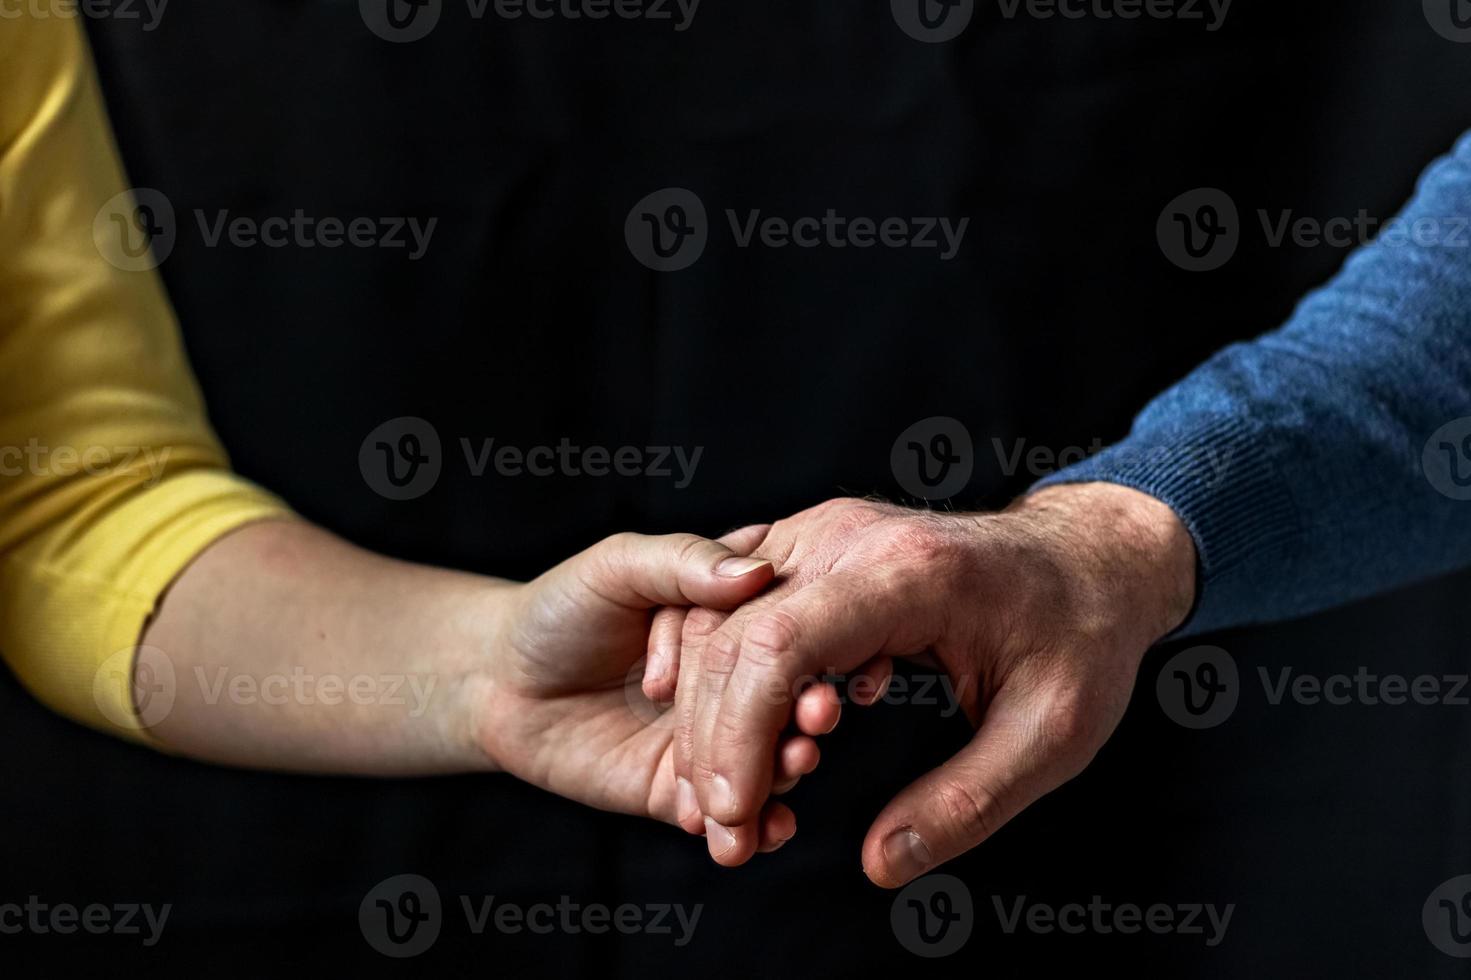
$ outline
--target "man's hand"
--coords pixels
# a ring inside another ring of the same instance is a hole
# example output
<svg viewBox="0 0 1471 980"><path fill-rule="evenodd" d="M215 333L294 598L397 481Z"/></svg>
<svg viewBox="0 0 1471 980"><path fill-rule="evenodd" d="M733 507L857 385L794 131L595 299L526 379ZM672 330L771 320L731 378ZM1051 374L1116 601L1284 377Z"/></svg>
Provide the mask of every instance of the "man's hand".
<svg viewBox="0 0 1471 980"><path fill-rule="evenodd" d="M775 562L777 587L731 613L698 608L686 617L678 668L675 772L693 782L702 813L715 821L708 834L711 853L723 865L741 864L762 844L761 806L789 775L772 770L779 741L796 705L799 715L815 700L802 681L830 671L886 678L893 657L932 653L948 673L977 734L968 746L948 762L911 784L878 815L863 845L863 866L874 883L895 888L980 843L1024 808L1081 771L1114 730L1127 704L1146 649L1182 622L1194 602L1194 542L1170 509L1146 495L1112 484L1050 487L995 515L935 514L857 500L834 500L776 524L751 554Z"/></svg>

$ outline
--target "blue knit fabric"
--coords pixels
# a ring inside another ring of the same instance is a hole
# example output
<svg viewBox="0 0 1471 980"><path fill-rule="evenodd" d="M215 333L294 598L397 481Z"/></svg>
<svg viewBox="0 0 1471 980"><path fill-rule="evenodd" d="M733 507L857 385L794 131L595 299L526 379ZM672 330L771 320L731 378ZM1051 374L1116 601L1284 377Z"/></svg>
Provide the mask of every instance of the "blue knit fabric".
<svg viewBox="0 0 1471 980"><path fill-rule="evenodd" d="M1305 614L1471 564L1471 134L1465 135L1452 154L1427 169L1398 226L1354 253L1333 282L1309 295L1280 330L1223 350L1143 409L1126 440L1037 484L1104 481L1127 485L1161 499L1178 513L1198 544L1200 574L1197 607L1180 633L1188 634Z"/></svg>

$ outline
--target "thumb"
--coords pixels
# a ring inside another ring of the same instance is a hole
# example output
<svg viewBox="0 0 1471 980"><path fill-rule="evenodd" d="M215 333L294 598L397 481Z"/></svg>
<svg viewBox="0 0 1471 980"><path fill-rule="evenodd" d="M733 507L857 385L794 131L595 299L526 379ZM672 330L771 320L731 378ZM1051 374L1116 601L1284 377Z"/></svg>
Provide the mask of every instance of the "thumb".
<svg viewBox="0 0 1471 980"><path fill-rule="evenodd" d="M763 590L776 575L771 561L748 557L722 543L690 534L652 536L624 533L603 540L574 561L573 570L586 586L604 598L627 608L645 609L663 605L686 606L697 605L717 609L731 609Z"/></svg>
<svg viewBox="0 0 1471 980"><path fill-rule="evenodd" d="M1054 719L1061 717L1046 690L1023 692L1003 687L988 707L979 730L969 744L946 763L912 783L884 808L870 829L863 844L863 866L869 878L881 887L896 888L969 850L991 836L1018 813L1080 772L1092 758L1086 742L1059 735Z"/></svg>

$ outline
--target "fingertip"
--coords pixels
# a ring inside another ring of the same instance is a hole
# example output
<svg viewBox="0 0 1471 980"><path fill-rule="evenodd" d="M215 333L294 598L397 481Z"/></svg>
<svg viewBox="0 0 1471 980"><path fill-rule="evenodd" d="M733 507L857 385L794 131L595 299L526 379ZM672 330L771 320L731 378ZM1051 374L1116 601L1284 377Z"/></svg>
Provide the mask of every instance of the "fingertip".
<svg viewBox="0 0 1471 980"><path fill-rule="evenodd" d="M676 777L676 821L680 827L688 833L698 836L705 834L705 818L699 808L696 793L692 784L683 777Z"/></svg>
<svg viewBox="0 0 1471 980"><path fill-rule="evenodd" d="M687 614L685 609L664 606L655 613L650 624L647 647L647 653L641 687L646 698L657 704L666 704L673 700L679 666L683 628Z"/></svg>
<svg viewBox="0 0 1471 980"><path fill-rule="evenodd" d="M736 594L744 596L754 595L769 584L775 577L776 573L774 565L770 560L753 557L730 556L720 561L713 570L717 588L729 590Z"/></svg>
<svg viewBox="0 0 1471 980"><path fill-rule="evenodd" d="M832 684L824 682L812 685L798 695L794 712L796 725L799 731L810 736L826 735L835 729L841 718L842 707L840 697Z"/></svg>
<svg viewBox="0 0 1471 980"><path fill-rule="evenodd" d="M676 687L675 680L672 676L662 675L651 675L646 672L641 683L641 688L644 695L651 702L662 705L668 704L674 701Z"/></svg>
<svg viewBox="0 0 1471 980"><path fill-rule="evenodd" d="M754 799L754 794L737 792L729 778L718 773L711 776L706 785L704 797L705 811L726 827L742 826L759 816L760 805L764 800L765 790L761 800Z"/></svg>
<svg viewBox="0 0 1471 980"><path fill-rule="evenodd" d="M849 694L852 701L860 706L867 707L876 703L885 696L892 681L894 671L892 658L885 656L879 656L868 662L854 675L849 684Z"/></svg>
<svg viewBox="0 0 1471 980"><path fill-rule="evenodd" d="M798 735L790 738L780 747L777 768L776 781L788 789L795 780L814 771L820 762L821 753L817 742L809 736Z"/></svg>
<svg viewBox="0 0 1471 980"><path fill-rule="evenodd" d="M711 857L716 863L724 867L736 867L748 862L757 849L757 830L750 825L742 825L731 827L724 825L707 816L704 821L707 847Z"/></svg>
<svg viewBox="0 0 1471 980"><path fill-rule="evenodd" d="M718 543L730 549L740 555L748 555L759 546L769 533L771 529L770 523L745 526L731 531L717 539Z"/></svg>
<svg viewBox="0 0 1471 980"><path fill-rule="evenodd" d="M797 829L797 824L794 812L784 804L772 802L764 810L761 821L761 845L759 849L762 853L773 853L794 837Z"/></svg>
<svg viewBox="0 0 1471 980"><path fill-rule="evenodd" d="M932 853L921 832L912 826L898 826L880 830L876 824L865 838L863 849L863 866L865 873L874 884L885 889L899 888L931 870L936 864Z"/></svg>

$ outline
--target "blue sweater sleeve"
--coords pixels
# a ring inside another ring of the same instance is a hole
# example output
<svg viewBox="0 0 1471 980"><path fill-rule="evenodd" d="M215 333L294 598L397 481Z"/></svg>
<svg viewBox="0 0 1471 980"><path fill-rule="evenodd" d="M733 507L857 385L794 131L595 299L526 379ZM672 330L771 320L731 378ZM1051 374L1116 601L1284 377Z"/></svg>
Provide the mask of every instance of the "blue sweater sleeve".
<svg viewBox="0 0 1471 980"><path fill-rule="evenodd" d="M1471 133L1451 153L1427 169L1408 208L1375 241L1354 253L1334 280L1305 299L1284 326L1251 342L1225 348L1145 408L1125 440L1037 485L1102 481L1131 486L1170 504L1192 533L1200 556L1197 606L1182 634L1303 615L1471 563Z"/></svg>

